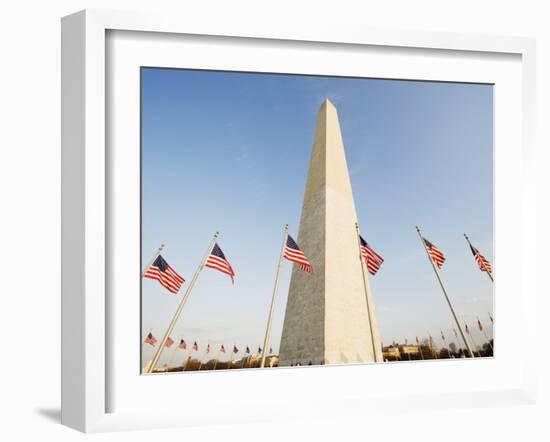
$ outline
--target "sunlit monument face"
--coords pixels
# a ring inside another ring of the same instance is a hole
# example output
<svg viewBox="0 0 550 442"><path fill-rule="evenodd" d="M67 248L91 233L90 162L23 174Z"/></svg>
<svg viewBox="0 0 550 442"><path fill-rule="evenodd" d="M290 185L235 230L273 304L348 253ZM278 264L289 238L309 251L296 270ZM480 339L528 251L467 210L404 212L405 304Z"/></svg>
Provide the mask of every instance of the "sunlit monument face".
<svg viewBox="0 0 550 442"><path fill-rule="evenodd" d="M382 357L373 304L359 257L358 238L355 226L357 217L337 112L333 104L327 99L319 110L300 222L298 241L313 265L313 273L302 272L296 265L293 269L280 348L279 366L352 363L381 361Z"/></svg>

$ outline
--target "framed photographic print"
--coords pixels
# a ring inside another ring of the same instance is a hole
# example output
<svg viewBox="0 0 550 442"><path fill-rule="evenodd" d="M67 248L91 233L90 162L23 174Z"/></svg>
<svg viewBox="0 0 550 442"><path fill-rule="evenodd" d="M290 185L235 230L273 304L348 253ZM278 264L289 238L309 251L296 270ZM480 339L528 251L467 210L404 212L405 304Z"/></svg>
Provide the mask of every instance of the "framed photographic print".
<svg viewBox="0 0 550 442"><path fill-rule="evenodd" d="M527 350L535 325L526 320L534 308L536 289L525 259L534 249L534 180L529 173L533 150L534 44L530 39L344 28L285 28L246 23L217 24L107 11L85 11L63 18L63 134L62 423L86 432L318 416L449 407L530 402L533 382L531 363L517 354ZM242 391L268 392L247 400Z"/></svg>

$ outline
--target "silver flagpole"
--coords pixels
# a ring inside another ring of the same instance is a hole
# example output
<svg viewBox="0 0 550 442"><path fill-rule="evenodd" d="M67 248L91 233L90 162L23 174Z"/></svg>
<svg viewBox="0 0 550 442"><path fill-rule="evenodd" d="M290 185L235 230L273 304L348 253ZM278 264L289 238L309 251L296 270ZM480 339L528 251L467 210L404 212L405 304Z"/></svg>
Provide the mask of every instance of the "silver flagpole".
<svg viewBox="0 0 550 442"><path fill-rule="evenodd" d="M164 345L168 337L172 332L175 326L185 304L196 282L199 275L203 268L207 258L210 254L219 235L219 232L216 232L213 237L202 259L200 264L195 273L168 327L163 338L160 346L156 353L150 366L146 373L152 373L162 353Z"/></svg>
<svg viewBox="0 0 550 442"><path fill-rule="evenodd" d="M377 354L375 341L374 337L373 322L373 318L371 306L370 307L371 290L367 275L365 271L365 263L362 255L361 248L360 231L357 221L355 225L357 236L359 252L359 258L361 265L362 274L363 282L365 293L367 312L369 319L369 326L371 338L371 345L372 343L374 362L381 362L377 360Z"/></svg>
<svg viewBox="0 0 550 442"><path fill-rule="evenodd" d="M439 359L437 352L434 349L433 342L433 338L430 336L432 335L428 333L428 338L429 346L433 357L435 354L435 359Z"/></svg>
<svg viewBox="0 0 550 442"><path fill-rule="evenodd" d="M471 357L474 358L474 354L467 340L461 327L454 309L447 293L435 264L429 253L429 252L422 236L420 230L418 226L416 226L416 229L424 249L426 253L438 280L442 290L456 324L459 329L462 338L469 352Z"/></svg>
<svg viewBox="0 0 550 442"><path fill-rule="evenodd" d="M213 369L213 371L215 371L217 364L219 358L221 354L222 353L218 350L214 364Z"/></svg>
<svg viewBox="0 0 550 442"><path fill-rule="evenodd" d="M423 359L424 361L424 357L423 355L421 341L420 342L416 336L416 341L418 346L422 361Z"/></svg>
<svg viewBox="0 0 550 442"><path fill-rule="evenodd" d="M145 339L148 337L149 333L152 333L152 329L151 327L145 336L142 341L142 345L141 350L142 356L144 352L144 348L148 348L146 347L145 346ZM151 361L151 358L148 362L146 362L145 366L143 369L144 371L145 369Z"/></svg>
<svg viewBox="0 0 550 442"><path fill-rule="evenodd" d="M235 343L233 349L231 349L229 364L228 369L231 369L232 368L233 356L235 353L234 354L235 345Z"/></svg>
<svg viewBox="0 0 550 442"><path fill-rule="evenodd" d="M486 339L489 346L494 353L494 350L492 344L491 344L489 339L485 331L485 329L483 326L481 332L482 332L485 338ZM479 330L479 326L480 322L479 317L477 317L478 323L478 328Z"/></svg>
<svg viewBox="0 0 550 442"><path fill-rule="evenodd" d="M160 254L163 249L164 249L165 245L163 244L161 244L159 248L147 265L144 269L142 273L142 277L143 277L148 268L151 266Z"/></svg>
<svg viewBox="0 0 550 442"><path fill-rule="evenodd" d="M279 282L279 278L283 257L284 252L287 240L288 232L288 224L286 224L284 231L284 239L276 272L276 276L275 281L270 309L267 324L266 331L263 344L261 361L260 368L265 368L266 350L269 346L270 339L272 322L275 304L276 295Z"/></svg>
<svg viewBox="0 0 550 442"><path fill-rule="evenodd" d="M174 350L173 348L172 353L168 362L167 363L168 368L173 362L177 349L177 346L175 340L173 344L174 346Z"/></svg>
<svg viewBox="0 0 550 442"><path fill-rule="evenodd" d="M476 347L476 350L478 346L477 345L476 341L475 341L471 332L468 333L469 337L469 340L470 338L475 349ZM478 357L481 357L481 354L479 350L477 351L478 353Z"/></svg>
<svg viewBox="0 0 550 442"><path fill-rule="evenodd" d="M481 262L483 269L487 274L491 280L493 283L494 281L494 279L491 273L487 268L484 261L482 259L478 260ZM464 236L471 248L472 250L473 248L468 236L464 232ZM479 251L478 252L479 254Z"/></svg>
<svg viewBox="0 0 550 442"><path fill-rule="evenodd" d="M199 362L199 366L198 370L199 372L203 364L203 358L202 356ZM207 354L205 350L204 358L205 357L206 357L208 353ZM209 340L206 348L208 349L209 347L208 348L209 344Z"/></svg>

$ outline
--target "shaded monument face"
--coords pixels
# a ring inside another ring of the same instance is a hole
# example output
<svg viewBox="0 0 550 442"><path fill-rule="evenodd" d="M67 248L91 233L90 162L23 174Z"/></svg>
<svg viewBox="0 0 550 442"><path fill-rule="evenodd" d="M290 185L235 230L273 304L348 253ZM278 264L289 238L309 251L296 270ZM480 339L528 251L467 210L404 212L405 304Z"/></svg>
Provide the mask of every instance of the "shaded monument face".
<svg viewBox="0 0 550 442"><path fill-rule="evenodd" d="M327 99L319 110L302 210L298 240L299 245L309 259L313 267L313 273L305 273L297 266L293 267L281 341L279 365L335 364L382 361L381 349L368 281L364 280L355 225L357 218L336 107ZM367 303L367 292L369 297L368 308Z"/></svg>

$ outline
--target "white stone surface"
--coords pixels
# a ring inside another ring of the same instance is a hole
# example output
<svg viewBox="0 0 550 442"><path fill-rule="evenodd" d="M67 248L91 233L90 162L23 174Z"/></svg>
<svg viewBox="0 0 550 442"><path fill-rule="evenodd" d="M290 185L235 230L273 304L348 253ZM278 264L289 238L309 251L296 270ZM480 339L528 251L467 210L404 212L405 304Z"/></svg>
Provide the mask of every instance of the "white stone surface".
<svg viewBox="0 0 550 442"><path fill-rule="evenodd" d="M280 365L335 364L382 361L382 357L373 304L369 290L370 319L368 313L365 288L355 225L357 218L337 112L333 104L326 99L319 111L301 217L298 239L299 246L313 265L313 273L304 272L295 264L293 268L280 347ZM371 339L371 327L374 333Z"/></svg>

